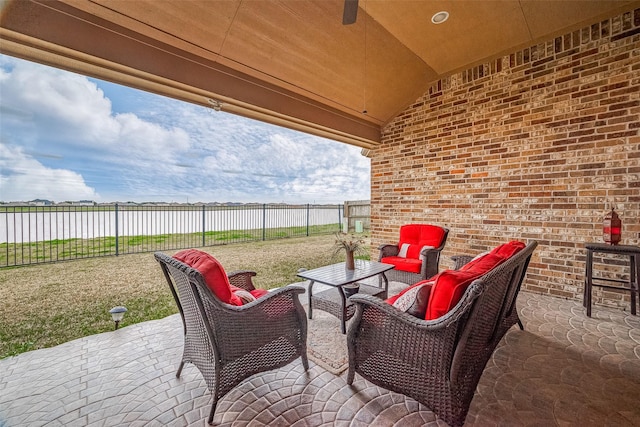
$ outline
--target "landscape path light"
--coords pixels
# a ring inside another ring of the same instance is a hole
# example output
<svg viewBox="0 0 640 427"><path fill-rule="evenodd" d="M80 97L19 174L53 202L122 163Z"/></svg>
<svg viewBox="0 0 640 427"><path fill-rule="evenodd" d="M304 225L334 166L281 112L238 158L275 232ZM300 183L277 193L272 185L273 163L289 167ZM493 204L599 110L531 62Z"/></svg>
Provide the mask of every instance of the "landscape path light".
<svg viewBox="0 0 640 427"><path fill-rule="evenodd" d="M123 319L124 315L127 311L126 307L120 306L118 306L113 308L109 311L115 324L115 330L117 330L119 325L119 322Z"/></svg>

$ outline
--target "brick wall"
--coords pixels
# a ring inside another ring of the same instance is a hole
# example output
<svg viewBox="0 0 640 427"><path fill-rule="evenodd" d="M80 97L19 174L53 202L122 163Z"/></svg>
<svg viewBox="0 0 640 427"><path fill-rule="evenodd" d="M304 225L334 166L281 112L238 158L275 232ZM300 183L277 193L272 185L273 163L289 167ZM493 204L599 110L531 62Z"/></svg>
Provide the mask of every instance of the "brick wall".
<svg viewBox="0 0 640 427"><path fill-rule="evenodd" d="M584 274L584 242L602 241L602 219L608 206L614 204L623 222L622 244L640 244L640 8L434 82L426 93L385 127L381 146L372 151L371 229L373 245L396 240L399 226L413 221L445 225L451 230L440 268L451 267L448 256L459 253L477 254L510 239L537 240L540 245L534 255L524 288L534 292L581 299ZM594 302L628 308L628 297L618 293L597 291Z"/></svg>

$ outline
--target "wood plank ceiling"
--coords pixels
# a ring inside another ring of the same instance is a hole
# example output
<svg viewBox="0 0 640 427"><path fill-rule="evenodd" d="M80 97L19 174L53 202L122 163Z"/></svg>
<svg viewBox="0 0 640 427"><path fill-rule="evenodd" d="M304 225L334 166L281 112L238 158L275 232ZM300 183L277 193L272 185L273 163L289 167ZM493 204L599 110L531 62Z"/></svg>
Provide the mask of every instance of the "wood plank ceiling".
<svg viewBox="0 0 640 427"><path fill-rule="evenodd" d="M379 144L381 127L425 92L431 83L446 75L534 43L599 21L622 11L640 7L640 1L612 0L608 1L580 0L549 1L533 0L360 0L357 21L351 25L342 25L343 0L31 0L7 0L0 3L0 52L258 119L368 148ZM445 10L451 14L446 22L436 25L430 21L434 13Z"/></svg>

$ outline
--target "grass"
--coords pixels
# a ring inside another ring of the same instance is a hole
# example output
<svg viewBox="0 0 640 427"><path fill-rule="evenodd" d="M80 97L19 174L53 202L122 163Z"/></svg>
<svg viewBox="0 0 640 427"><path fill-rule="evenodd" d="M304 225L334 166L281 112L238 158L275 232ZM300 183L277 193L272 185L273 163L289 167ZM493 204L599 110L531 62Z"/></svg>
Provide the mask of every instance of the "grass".
<svg viewBox="0 0 640 427"><path fill-rule="evenodd" d="M32 350L54 346L81 337L113 330L114 326L108 312L113 306L124 305L128 310L121 326L162 318L178 312L160 268L150 252L126 255L101 257L4 269L0 271L0 359ZM313 268L344 260L344 255L333 256L334 235L315 236L214 246L202 248L217 258L228 272L240 269L249 269L257 272L254 282L258 288L268 289L300 281L295 274L299 268ZM370 257L368 252L359 258ZM171 255L177 251L165 251Z"/></svg>

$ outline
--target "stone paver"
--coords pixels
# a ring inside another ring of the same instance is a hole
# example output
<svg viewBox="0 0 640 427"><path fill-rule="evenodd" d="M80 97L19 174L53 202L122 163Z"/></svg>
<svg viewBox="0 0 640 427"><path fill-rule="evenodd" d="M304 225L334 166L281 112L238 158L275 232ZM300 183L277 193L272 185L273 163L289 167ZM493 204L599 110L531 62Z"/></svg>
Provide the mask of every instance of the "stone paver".
<svg viewBox="0 0 640 427"><path fill-rule="evenodd" d="M524 332L514 327L507 334L488 363L476 392L466 424L471 426L640 425L640 319L623 311L595 306L592 318L587 318L580 302L560 299L522 292L517 303L525 328ZM174 377L182 352L182 325L179 315L144 323L0 360L0 427L37 426L205 426L212 398L197 369L191 365L186 366L180 379ZM346 385L346 372L337 377L312 362L307 373L298 359L281 369L253 376L228 393L218 404L214 424L228 426L442 426L446 425L424 406L409 398L372 385L357 376L353 388Z"/></svg>

